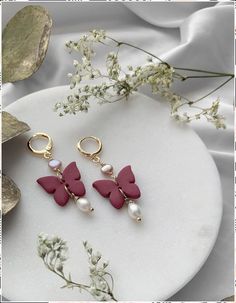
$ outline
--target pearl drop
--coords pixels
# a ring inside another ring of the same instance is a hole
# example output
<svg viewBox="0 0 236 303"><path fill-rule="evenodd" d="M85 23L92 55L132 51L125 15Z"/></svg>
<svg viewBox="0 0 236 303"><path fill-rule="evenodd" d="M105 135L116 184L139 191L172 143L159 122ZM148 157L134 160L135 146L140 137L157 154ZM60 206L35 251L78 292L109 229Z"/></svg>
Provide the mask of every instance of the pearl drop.
<svg viewBox="0 0 236 303"><path fill-rule="evenodd" d="M54 170L58 169L61 165L61 161L56 159L51 159L53 160L50 160L48 164L50 168Z"/></svg>
<svg viewBox="0 0 236 303"><path fill-rule="evenodd" d="M132 201L130 201L128 205L128 210L129 216L133 219L138 220L136 221L141 221L141 210L139 206L135 203Z"/></svg>
<svg viewBox="0 0 236 303"><path fill-rule="evenodd" d="M102 173L107 175L111 175L113 173L113 169L112 165L108 164L104 164L103 166L102 164L101 171Z"/></svg>
<svg viewBox="0 0 236 303"><path fill-rule="evenodd" d="M82 198L78 198L76 201L76 204L81 211L86 212L90 212L94 210L91 206L90 202L85 198L81 197Z"/></svg>

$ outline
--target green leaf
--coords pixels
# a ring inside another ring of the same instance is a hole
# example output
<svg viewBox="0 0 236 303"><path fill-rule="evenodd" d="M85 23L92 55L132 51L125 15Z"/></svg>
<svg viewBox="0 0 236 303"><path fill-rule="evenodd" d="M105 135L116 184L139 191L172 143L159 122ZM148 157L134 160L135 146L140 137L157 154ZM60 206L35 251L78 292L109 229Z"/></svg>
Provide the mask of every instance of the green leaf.
<svg viewBox="0 0 236 303"><path fill-rule="evenodd" d="M3 111L2 114L2 143L3 143L31 129L30 128L25 122L19 121L16 117L5 111Z"/></svg>
<svg viewBox="0 0 236 303"><path fill-rule="evenodd" d="M68 287L68 285L66 284L62 286L59 288L63 289Z"/></svg>
<svg viewBox="0 0 236 303"><path fill-rule="evenodd" d="M2 209L3 215L5 215L9 212L17 205L20 200L21 194L19 189L11 178L5 175L3 175L2 178Z"/></svg>
<svg viewBox="0 0 236 303"><path fill-rule="evenodd" d="M17 12L17 13L7 24L3 32L2 41L2 61L3 83L16 81L25 79L31 76L39 68L43 61L48 47L49 40L52 24L52 20L47 10L41 6L29 5Z"/></svg>

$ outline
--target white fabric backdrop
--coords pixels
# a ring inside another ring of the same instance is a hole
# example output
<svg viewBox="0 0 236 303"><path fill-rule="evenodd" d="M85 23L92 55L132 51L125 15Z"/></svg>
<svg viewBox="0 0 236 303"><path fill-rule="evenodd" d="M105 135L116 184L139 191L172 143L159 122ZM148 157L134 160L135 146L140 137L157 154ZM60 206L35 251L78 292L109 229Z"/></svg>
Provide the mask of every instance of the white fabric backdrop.
<svg viewBox="0 0 236 303"><path fill-rule="evenodd" d="M64 42L68 40L78 39L81 34L93 28L104 28L112 35L118 39L131 42L156 54L175 66L206 69L214 71L233 72L234 68L233 53L234 34L233 17L233 6L226 3L217 4L213 3L138 3L123 4L119 3L45 3L40 3L49 9L54 21L54 25L48 52L44 62L36 74L29 79L12 84L5 84L3 90L3 105L5 106L23 96L45 88L67 84L67 73L71 71L73 57L65 51ZM213 250L204 266L188 285L170 299L174 301L216 301L233 294L233 139L233 85L232 81L221 90L215 93L209 100L220 96L222 103L222 112L227 120L227 131L216 130L204 121L191 124L203 140L214 158L220 173L223 189L224 212L222 223L217 241ZM220 80L192 80L177 89L193 99L214 87ZM13 14L28 3L3 3L3 27ZM140 58L134 50L126 48L123 52L122 61L126 64L140 64ZM102 65L102 57L98 54L98 65ZM144 94L151 95L148 90L143 90Z"/></svg>

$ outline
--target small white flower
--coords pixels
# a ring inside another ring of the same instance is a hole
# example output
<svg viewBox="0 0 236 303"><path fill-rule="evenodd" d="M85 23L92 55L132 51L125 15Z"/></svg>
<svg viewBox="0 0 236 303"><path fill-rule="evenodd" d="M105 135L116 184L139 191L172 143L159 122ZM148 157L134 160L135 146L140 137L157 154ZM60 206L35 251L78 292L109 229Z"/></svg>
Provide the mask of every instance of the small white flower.
<svg viewBox="0 0 236 303"><path fill-rule="evenodd" d="M76 68L79 64L78 60L73 60L73 64Z"/></svg>
<svg viewBox="0 0 236 303"><path fill-rule="evenodd" d="M129 65L124 69L121 67L118 56L120 47L123 43L109 37L104 30L93 29L87 35L83 35L78 41L67 41L66 46L70 52L74 51L79 52L82 57L80 61L74 59L73 64L76 70L74 74L70 73L68 75L70 82L70 87L73 91L77 87L77 91L70 95L66 102L59 102L55 105L54 110L59 111L59 115L70 114L75 114L78 112L87 112L90 104L88 104L96 98L99 104L109 103L120 100L125 100L134 92L144 85L148 85L153 94L158 94L164 98L170 105L171 114L178 121L187 123L195 119L197 120L204 117L217 128L225 128L224 118L219 113L219 99L214 101L209 108L196 106L194 101L185 102L187 100L172 91L172 85L175 79L181 80L185 79L185 75L182 75L175 71L173 67L166 63L161 62L151 56L147 57L148 64L136 66ZM94 66L93 59L95 55L94 45L99 44L109 44L114 41L117 48L117 52L109 52L106 56L106 71L101 71ZM98 85L83 85L83 81L96 79ZM189 107L197 110L191 115L183 114L183 110L185 110Z"/></svg>

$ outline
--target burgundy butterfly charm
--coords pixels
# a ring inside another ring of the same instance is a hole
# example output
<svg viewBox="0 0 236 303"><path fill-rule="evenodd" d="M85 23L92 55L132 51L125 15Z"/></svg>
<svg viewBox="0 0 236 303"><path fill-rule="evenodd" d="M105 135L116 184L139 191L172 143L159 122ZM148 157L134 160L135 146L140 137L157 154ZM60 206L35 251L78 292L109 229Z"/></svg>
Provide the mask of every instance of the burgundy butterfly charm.
<svg viewBox="0 0 236 303"><path fill-rule="evenodd" d="M129 166L124 167L119 173L115 181L111 180L100 180L96 181L93 183L93 187L104 197L109 199L113 207L117 208L118 209L122 208L126 200L133 199L138 199L141 195L139 188L135 183L135 177L131 169L131 165L127 165Z"/></svg>
<svg viewBox="0 0 236 303"><path fill-rule="evenodd" d="M82 181L80 181L81 177L80 172L76 165L76 162L71 162L64 170L61 175L61 177L55 176L48 176L40 178L37 181L44 189L47 193L54 195L54 199L57 204L61 206L65 206L70 198L70 194L74 194L77 197L83 197L86 191L84 185Z"/></svg>

